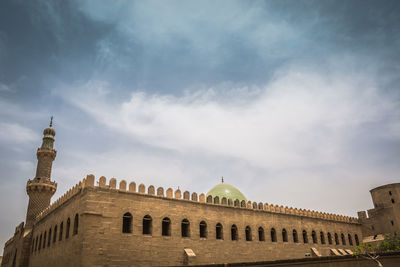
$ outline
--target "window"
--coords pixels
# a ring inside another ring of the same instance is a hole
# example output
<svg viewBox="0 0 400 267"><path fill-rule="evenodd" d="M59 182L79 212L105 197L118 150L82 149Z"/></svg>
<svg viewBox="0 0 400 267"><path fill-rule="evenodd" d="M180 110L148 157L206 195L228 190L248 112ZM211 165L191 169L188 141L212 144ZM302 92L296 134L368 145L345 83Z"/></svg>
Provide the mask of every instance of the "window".
<svg viewBox="0 0 400 267"><path fill-rule="evenodd" d="M36 236L35 249L35 251L37 251L38 245L38 236Z"/></svg>
<svg viewBox="0 0 400 267"><path fill-rule="evenodd" d="M318 243L317 242L317 238L316 233L313 229L312 234L312 239L314 244Z"/></svg>
<svg viewBox="0 0 400 267"><path fill-rule="evenodd" d="M39 243L38 248L39 252L41 250L42 238L42 234L40 234Z"/></svg>
<svg viewBox="0 0 400 267"><path fill-rule="evenodd" d="M187 219L183 219L181 223L181 233L182 237L189 237L190 235L190 223Z"/></svg>
<svg viewBox="0 0 400 267"><path fill-rule="evenodd" d="M43 250L46 246L46 236L47 232L45 230L44 234L43 243Z"/></svg>
<svg viewBox="0 0 400 267"><path fill-rule="evenodd" d="M79 218L78 214L76 214L74 220L74 222L73 235L77 235L78 234Z"/></svg>
<svg viewBox="0 0 400 267"><path fill-rule="evenodd" d="M246 226L245 231L246 241L252 241L251 229L250 226Z"/></svg>
<svg viewBox="0 0 400 267"><path fill-rule="evenodd" d="M235 224L233 224L231 228L231 240L234 241L238 240L238 237L237 228Z"/></svg>
<svg viewBox="0 0 400 267"><path fill-rule="evenodd" d="M395 201L392 197L391 202L394 203L395 203Z"/></svg>
<svg viewBox="0 0 400 267"><path fill-rule="evenodd" d="M359 239L357 234L355 234L355 241L357 247L359 244Z"/></svg>
<svg viewBox="0 0 400 267"><path fill-rule="evenodd" d="M169 218L167 217L165 217L162 221L162 236L170 236L171 234L171 222Z"/></svg>
<svg viewBox="0 0 400 267"><path fill-rule="evenodd" d="M325 244L325 237L323 232L321 230L320 235L321 244Z"/></svg>
<svg viewBox="0 0 400 267"><path fill-rule="evenodd" d="M342 244L345 245L346 245L345 237L343 233L341 235Z"/></svg>
<svg viewBox="0 0 400 267"><path fill-rule="evenodd" d="M128 212L124 214L122 220L122 232L125 233L132 233L132 215Z"/></svg>
<svg viewBox="0 0 400 267"><path fill-rule="evenodd" d="M293 233L293 241L294 243L298 243L298 235L296 230L294 228Z"/></svg>
<svg viewBox="0 0 400 267"><path fill-rule="evenodd" d="M65 238L68 239L69 238L70 226L71 222L70 224L70 218L67 219L66 230L66 234Z"/></svg>
<svg viewBox="0 0 400 267"><path fill-rule="evenodd" d="M223 228L221 224L219 223L217 223L216 228L216 239L223 239Z"/></svg>
<svg viewBox="0 0 400 267"><path fill-rule="evenodd" d="M288 238L286 229L283 229L282 232L282 238L283 242L288 242Z"/></svg>
<svg viewBox="0 0 400 267"><path fill-rule="evenodd" d="M392 219L391 221L391 225L393 226L394 225L394 221Z"/></svg>
<svg viewBox="0 0 400 267"><path fill-rule="evenodd" d="M271 242L277 242L276 232L274 228L272 228L270 232L271 236Z"/></svg>
<svg viewBox="0 0 400 267"><path fill-rule="evenodd" d="M328 244L331 245L332 245L332 238L331 233L328 232L327 237L328 235Z"/></svg>
<svg viewBox="0 0 400 267"><path fill-rule="evenodd" d="M55 243L57 238L57 224L54 228L53 241L53 243Z"/></svg>
<svg viewBox="0 0 400 267"><path fill-rule="evenodd" d="M259 241L265 241L265 236L264 231L262 227L259 227L258 230Z"/></svg>
<svg viewBox="0 0 400 267"><path fill-rule="evenodd" d="M142 234L147 235L151 235L152 233L152 220L151 216L147 215L146 214L143 218L143 225Z"/></svg>
<svg viewBox="0 0 400 267"><path fill-rule="evenodd" d="M353 243L352 238L350 234L348 234L348 237L349 245L353 246Z"/></svg>
<svg viewBox="0 0 400 267"><path fill-rule="evenodd" d="M52 230L50 227L49 232L47 246L49 247L51 243L51 238L52 234L51 236L52 232Z"/></svg>
<svg viewBox="0 0 400 267"><path fill-rule="evenodd" d="M201 221L199 225L200 234L200 238L207 238L207 226L206 222L202 221Z"/></svg>
<svg viewBox="0 0 400 267"><path fill-rule="evenodd" d="M338 235L336 232L334 236L335 236L335 244L338 245L339 245L339 240Z"/></svg>
<svg viewBox="0 0 400 267"><path fill-rule="evenodd" d="M306 230L303 230L302 234L303 238L303 243L308 243L308 238Z"/></svg>

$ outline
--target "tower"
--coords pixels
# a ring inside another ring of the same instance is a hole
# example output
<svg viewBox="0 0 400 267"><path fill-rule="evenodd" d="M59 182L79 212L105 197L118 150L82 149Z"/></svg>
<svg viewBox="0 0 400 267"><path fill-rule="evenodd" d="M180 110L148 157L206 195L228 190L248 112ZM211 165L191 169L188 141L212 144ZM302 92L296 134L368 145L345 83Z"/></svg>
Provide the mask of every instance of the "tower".
<svg viewBox="0 0 400 267"><path fill-rule="evenodd" d="M52 164L56 156L56 151L53 147L54 143L55 130L52 126L53 117L51 117L50 126L43 131L43 139L41 147L37 151L37 164L36 175L34 179L27 181L26 190L29 197L29 201L26 218L26 228L32 228L33 223L37 215L47 207L50 205L50 201L55 192L56 192L57 184L50 180L51 176Z"/></svg>

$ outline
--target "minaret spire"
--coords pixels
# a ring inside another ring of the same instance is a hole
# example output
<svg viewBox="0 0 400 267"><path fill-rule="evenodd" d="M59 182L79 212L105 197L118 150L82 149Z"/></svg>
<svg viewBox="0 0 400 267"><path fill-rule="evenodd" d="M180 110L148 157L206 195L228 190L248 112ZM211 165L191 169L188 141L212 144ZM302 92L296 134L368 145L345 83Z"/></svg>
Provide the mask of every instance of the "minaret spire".
<svg viewBox="0 0 400 267"><path fill-rule="evenodd" d="M50 201L57 188L57 184L51 180L52 164L56 156L56 151L53 147L55 141L54 137L56 133L52 126L53 122L53 117L51 117L50 123L48 128L44 129L43 134L42 146L37 151L37 166L35 178L31 180L28 180L26 188L29 199L26 220L26 227L31 229L37 215L47 207L50 205Z"/></svg>

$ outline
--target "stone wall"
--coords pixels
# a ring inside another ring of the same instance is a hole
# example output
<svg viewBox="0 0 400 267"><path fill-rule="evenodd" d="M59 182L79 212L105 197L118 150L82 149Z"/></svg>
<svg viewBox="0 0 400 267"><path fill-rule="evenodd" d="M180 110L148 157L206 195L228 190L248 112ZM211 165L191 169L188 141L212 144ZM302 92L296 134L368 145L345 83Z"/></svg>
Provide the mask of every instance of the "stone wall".
<svg viewBox="0 0 400 267"><path fill-rule="evenodd" d="M371 190L370 191L374 207L373 209L368 210L368 214L364 211L358 212L359 221L363 226L362 230L364 236L371 236L381 234L389 234L400 233L400 183L396 183L394 184L390 184L378 187Z"/></svg>
<svg viewBox="0 0 400 267"><path fill-rule="evenodd" d="M136 192L136 184L120 181L118 189L116 180L111 178L108 184L104 176L100 178L96 187L93 175L89 176L57 200L39 215L33 230L33 251L30 256L30 266L138 266L181 265L188 259L188 264L201 264L301 258L308 254L314 255L310 248L315 248L319 254L327 256L331 254L331 248L353 250L354 246L349 244L348 235L349 233L355 246L355 235L362 239L360 226L356 219L343 216L249 202L245 203L229 200L220 200L212 196L186 192L181 194L180 190L164 189L139 185ZM37 240L47 232L47 240L50 227L53 235L56 224L59 232L61 221L64 225L63 239L53 243L53 236L49 247L47 241L44 248L43 243L40 252L36 247ZM128 212L132 215L131 233L122 233L123 215ZM143 217L150 215L152 221L151 234L143 234ZM170 236L162 236L162 220L167 217L170 219ZM184 218L190 222L189 237L182 237L181 223ZM236 224L239 240L231 241L231 224ZM221 223L223 230L223 239L216 239L216 223ZM79 217L78 234L73 235L73 223L76 213ZM206 237L200 237L199 223L206 222ZM69 238L65 239L66 222L70 217L71 225ZM265 241L259 241L258 230L260 226L264 229ZM184 252L187 248L192 249L196 256L187 258ZM245 227L251 228L251 241L246 241ZM308 243L304 244L302 237L302 230L307 231ZM276 242L271 242L271 228L276 230ZM294 228L298 234L298 243L294 243L292 233ZM287 231L288 242L283 242L282 229ZM335 244L334 233L339 235L339 246ZM328 231L332 236L333 244L329 244L327 235ZM313 243L311 232L316 231L316 243ZM324 234L325 244L321 244L320 231ZM341 233L345 236L346 245L340 238Z"/></svg>

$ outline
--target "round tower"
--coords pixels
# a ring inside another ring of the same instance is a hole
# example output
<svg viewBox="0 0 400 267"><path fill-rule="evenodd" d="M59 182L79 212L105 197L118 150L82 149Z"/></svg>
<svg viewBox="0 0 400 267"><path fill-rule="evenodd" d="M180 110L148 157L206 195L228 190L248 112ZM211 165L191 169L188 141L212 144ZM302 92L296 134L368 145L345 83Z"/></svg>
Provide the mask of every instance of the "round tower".
<svg viewBox="0 0 400 267"><path fill-rule="evenodd" d="M56 151L53 147L54 143L55 130L52 126L52 121L53 117L51 117L50 126L43 131L43 139L41 147L37 151L37 164L36 175L34 179L28 180L26 188L29 197L29 201L26 218L26 228L31 228L36 217L43 210L50 205L50 201L55 192L56 192L57 184L50 180L51 176L52 164L56 156Z"/></svg>

